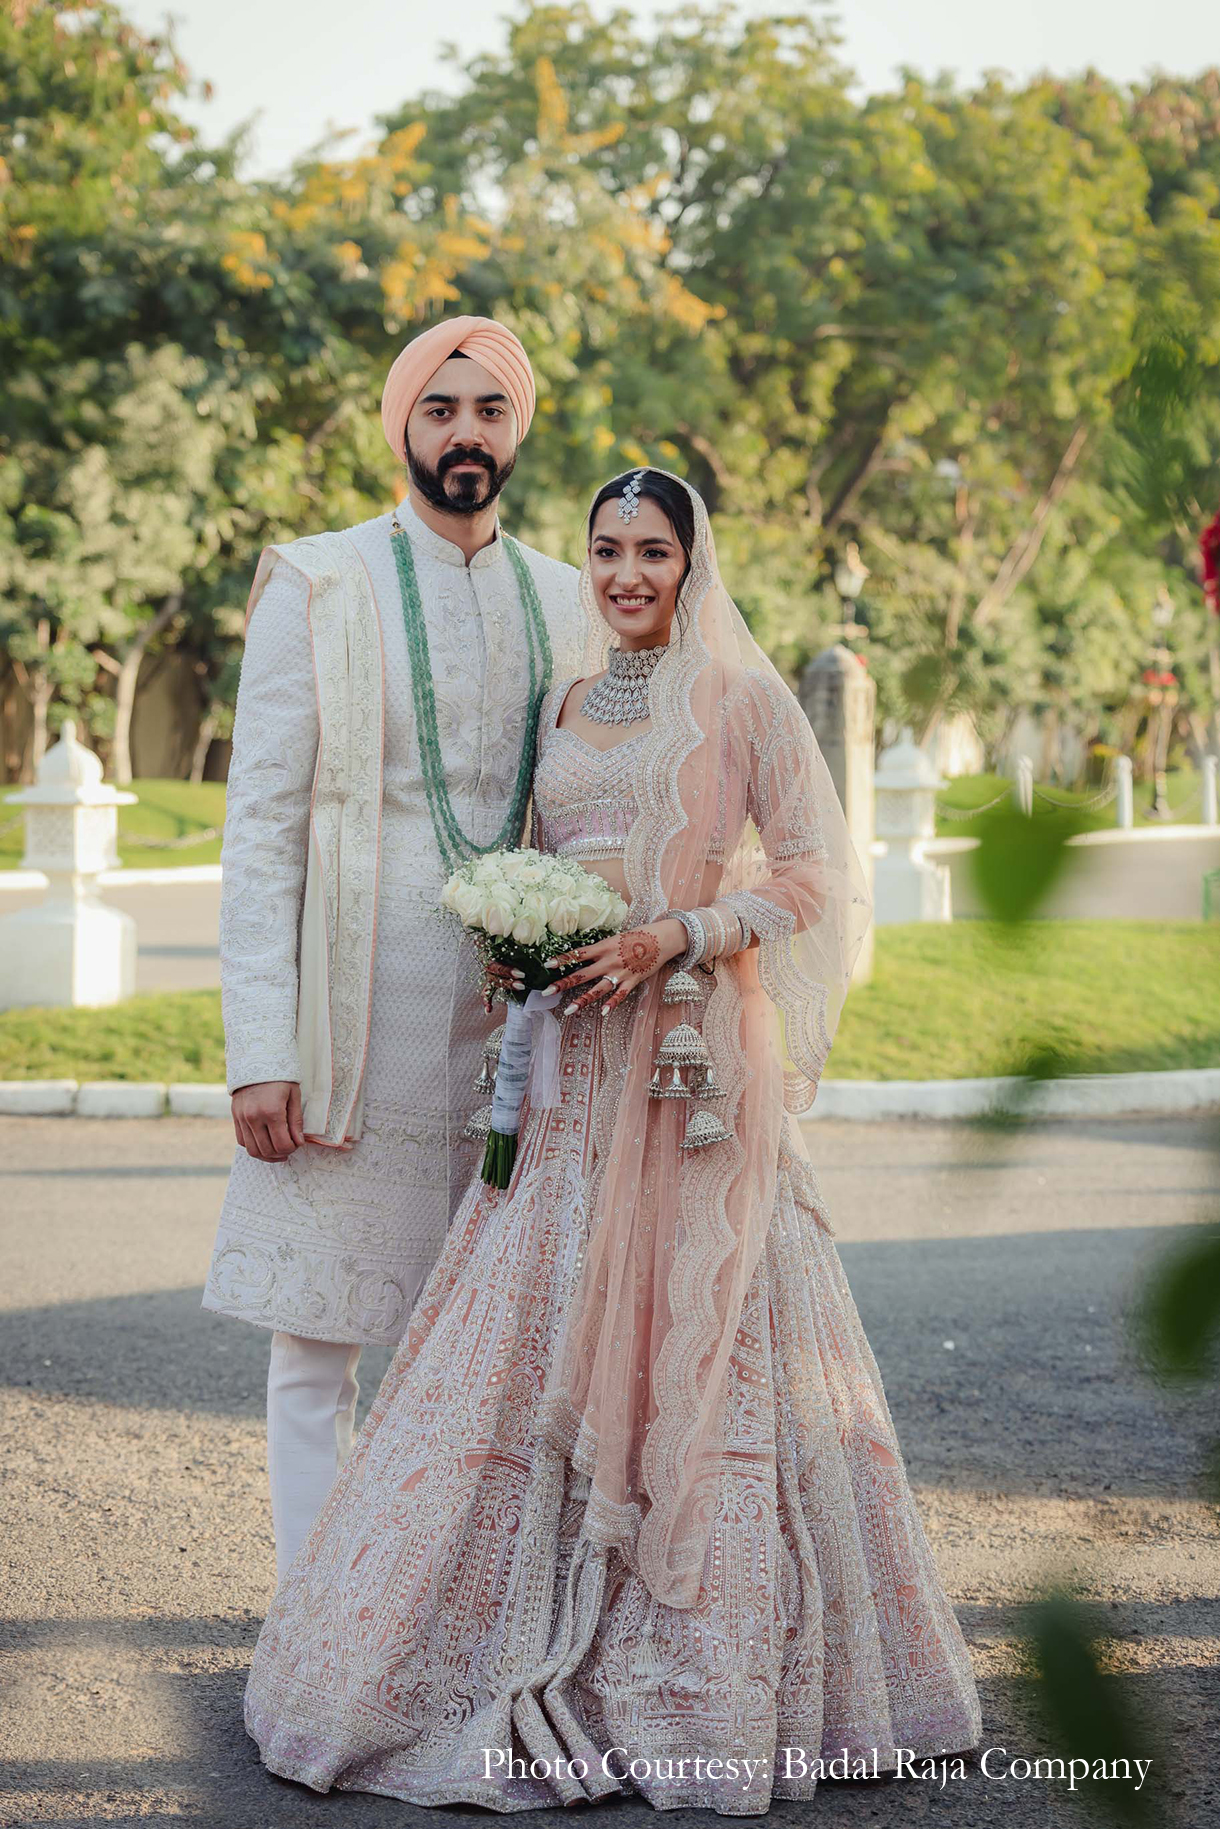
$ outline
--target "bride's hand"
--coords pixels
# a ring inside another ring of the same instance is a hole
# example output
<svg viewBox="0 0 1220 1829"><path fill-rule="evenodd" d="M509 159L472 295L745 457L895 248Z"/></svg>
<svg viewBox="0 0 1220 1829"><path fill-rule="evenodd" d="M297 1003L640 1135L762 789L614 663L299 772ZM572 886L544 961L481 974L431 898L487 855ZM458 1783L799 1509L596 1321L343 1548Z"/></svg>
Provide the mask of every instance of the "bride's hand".
<svg viewBox="0 0 1220 1829"><path fill-rule="evenodd" d="M524 975L519 970L505 966L491 959L484 966L483 1005L486 1013L490 1014L493 1007L493 993L496 988L501 988L507 992L520 991L524 986Z"/></svg>
<svg viewBox="0 0 1220 1829"><path fill-rule="evenodd" d="M555 956L548 965L564 968L564 975L553 980L552 989L586 989L564 1008L563 1015L582 1011L592 1003L602 1001L604 1014L617 1005L654 972L686 950L688 939L684 924L670 917L648 925L616 934L594 944Z"/></svg>

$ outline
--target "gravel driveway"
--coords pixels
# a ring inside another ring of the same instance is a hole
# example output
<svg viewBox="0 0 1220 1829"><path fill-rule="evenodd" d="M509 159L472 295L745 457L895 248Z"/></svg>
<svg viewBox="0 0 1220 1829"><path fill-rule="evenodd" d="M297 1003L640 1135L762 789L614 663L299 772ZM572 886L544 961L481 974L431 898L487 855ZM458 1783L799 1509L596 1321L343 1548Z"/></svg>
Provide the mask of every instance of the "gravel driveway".
<svg viewBox="0 0 1220 1829"><path fill-rule="evenodd" d="M436 1821L438 1813L352 1793L323 1798L265 1775L239 1720L244 1671L274 1581L262 1431L267 1335L199 1309L199 1295L232 1145L226 1125L205 1120L0 1119L0 1196L6 1251L0 1341L5 1446L2 1526L8 1553L2 1676L8 1704L0 1731L0 1823L197 1823L232 1829L332 1823L362 1828ZM1209 1404L1166 1394L1141 1374L1126 1343L1124 1309L1174 1230L1204 1216L1217 1187L1212 1120L1175 1119L1036 1125L1003 1143L962 1125L817 1123L809 1131L848 1275L880 1365L920 1510L974 1655L993 1766L1044 1751L1015 1683L1021 1606L1049 1573L1075 1570L1109 1621L1111 1662L1129 1673L1135 1702L1156 1715L1174 1755L1158 1820L1198 1828L1220 1820L1206 1746L1220 1716L1217 1515L1196 1497ZM962 1779L823 1783L814 1803L776 1803L770 1819L824 1825L989 1824L1008 1806L1013 1824L1079 1823L1060 1782L985 1777L975 1764ZM624 1826L656 1819L638 1798L585 1807ZM363 1414L387 1357L367 1352L361 1367ZM489 1821L492 1814L450 1806L441 1816Z"/></svg>

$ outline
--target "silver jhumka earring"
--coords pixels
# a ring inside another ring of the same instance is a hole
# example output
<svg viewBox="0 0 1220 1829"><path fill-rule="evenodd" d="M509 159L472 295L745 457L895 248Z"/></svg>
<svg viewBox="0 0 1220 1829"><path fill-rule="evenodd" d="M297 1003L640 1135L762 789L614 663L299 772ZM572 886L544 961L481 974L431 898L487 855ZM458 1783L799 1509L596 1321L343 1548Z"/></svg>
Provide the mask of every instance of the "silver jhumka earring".
<svg viewBox="0 0 1220 1829"><path fill-rule="evenodd" d="M713 1065L702 1037L692 1022L683 1020L665 1036L660 1045L654 1065L654 1073L648 1089L651 1096L657 1099L715 1100L725 1096L715 1077ZM688 1110L688 1121L680 1146L685 1150L700 1149L728 1139L730 1134L718 1116L705 1105L697 1110ZM684 969L672 972L660 998L663 1005L697 1005L704 999L701 987Z"/></svg>
<svg viewBox="0 0 1220 1829"><path fill-rule="evenodd" d="M482 1064L480 1072L474 1083L476 1091L483 1094L494 1091L495 1079L506 1024L501 1023L487 1036L482 1053ZM488 1103L471 1114L463 1130L464 1136L473 1141L485 1144L491 1127L492 1105Z"/></svg>

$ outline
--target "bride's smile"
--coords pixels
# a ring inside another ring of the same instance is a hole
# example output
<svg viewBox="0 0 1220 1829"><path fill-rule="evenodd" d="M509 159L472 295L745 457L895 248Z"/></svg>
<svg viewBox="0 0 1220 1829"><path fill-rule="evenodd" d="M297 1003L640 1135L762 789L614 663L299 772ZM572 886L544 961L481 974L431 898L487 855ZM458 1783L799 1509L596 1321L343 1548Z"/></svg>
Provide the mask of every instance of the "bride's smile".
<svg viewBox="0 0 1220 1829"><path fill-rule="evenodd" d="M626 523L619 517L615 500L603 503L596 516L589 545L590 578L600 612L625 649L643 648L668 641L679 589L686 570L686 557L663 510L655 500L642 496L633 519Z"/></svg>

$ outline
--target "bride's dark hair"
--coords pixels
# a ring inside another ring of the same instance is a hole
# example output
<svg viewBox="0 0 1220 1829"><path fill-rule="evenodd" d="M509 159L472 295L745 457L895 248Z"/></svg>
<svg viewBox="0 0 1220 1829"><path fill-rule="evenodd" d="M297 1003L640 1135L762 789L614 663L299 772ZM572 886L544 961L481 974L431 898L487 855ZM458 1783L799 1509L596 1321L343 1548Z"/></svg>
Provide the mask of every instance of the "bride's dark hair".
<svg viewBox="0 0 1220 1829"><path fill-rule="evenodd" d="M670 522L675 535L685 554L686 563L677 588L679 594L690 569L695 533L694 509L689 493L679 482L660 472L645 467L639 477L639 495L656 501ZM600 508L606 501L621 499L628 484L637 473L631 470L611 480L600 489L591 506L587 528L587 540L591 542L593 526Z"/></svg>

